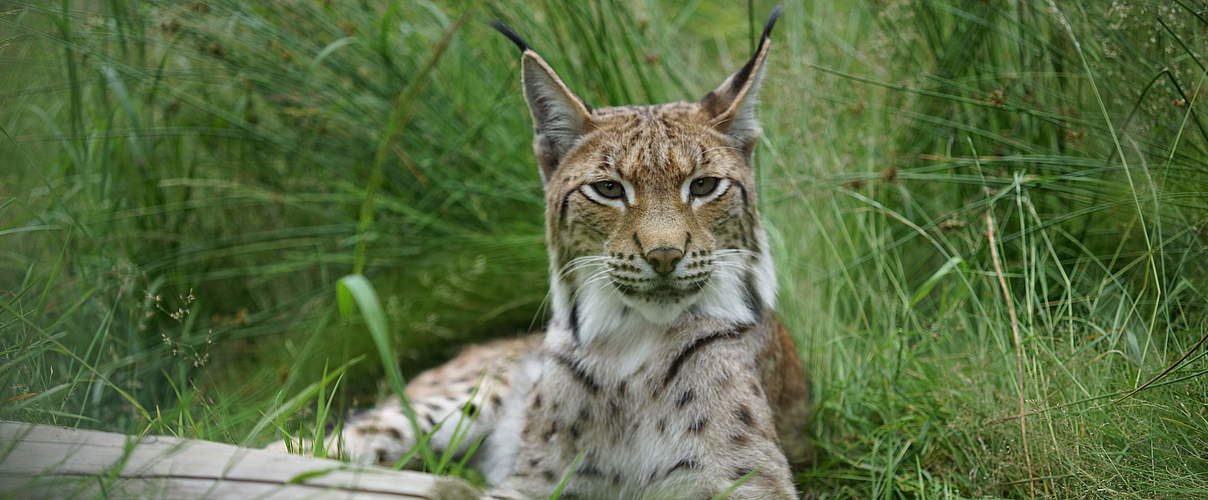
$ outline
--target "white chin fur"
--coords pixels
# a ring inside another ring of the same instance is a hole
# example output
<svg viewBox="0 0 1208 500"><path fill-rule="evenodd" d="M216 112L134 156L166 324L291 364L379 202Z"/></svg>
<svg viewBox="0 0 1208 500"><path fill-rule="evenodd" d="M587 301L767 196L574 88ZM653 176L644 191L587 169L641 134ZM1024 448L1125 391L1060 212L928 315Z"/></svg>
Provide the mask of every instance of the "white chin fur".
<svg viewBox="0 0 1208 500"><path fill-rule="evenodd" d="M663 326L672 326L690 306L699 299L699 294L674 302L655 303L624 295L620 295L620 301L625 305L636 311L643 318L654 325Z"/></svg>
<svg viewBox="0 0 1208 500"><path fill-rule="evenodd" d="M579 303L575 309L578 328L574 333L577 343L587 344L604 337L617 340L624 344L643 342L650 334L663 331L688 318L711 318L737 323L750 323L757 320L757 313L751 310L745 280L746 274L750 274L759 301L758 308L771 309L774 305L777 286L772 261L765 241L760 241L763 250L757 259L743 255L728 255L720 258L728 262L715 268L706 287L698 293L677 302L654 303L626 296L618 291L607 279L589 279L585 284L582 278L596 275L603 267L592 266L579 270L573 278L578 287L574 293L562 282L553 279L551 283L555 308L555 321L561 326L569 328L571 322L572 298Z"/></svg>

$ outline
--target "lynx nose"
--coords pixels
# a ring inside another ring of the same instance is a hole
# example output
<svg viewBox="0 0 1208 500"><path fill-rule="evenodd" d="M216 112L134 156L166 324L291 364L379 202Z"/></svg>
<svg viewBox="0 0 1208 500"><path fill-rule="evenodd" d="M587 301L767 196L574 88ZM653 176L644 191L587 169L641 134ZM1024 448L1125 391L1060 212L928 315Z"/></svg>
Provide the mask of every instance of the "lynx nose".
<svg viewBox="0 0 1208 500"><path fill-rule="evenodd" d="M670 247L660 247L650 251L645 255L645 259L653 268L658 273L662 275L666 275L672 272L684 255L682 250Z"/></svg>

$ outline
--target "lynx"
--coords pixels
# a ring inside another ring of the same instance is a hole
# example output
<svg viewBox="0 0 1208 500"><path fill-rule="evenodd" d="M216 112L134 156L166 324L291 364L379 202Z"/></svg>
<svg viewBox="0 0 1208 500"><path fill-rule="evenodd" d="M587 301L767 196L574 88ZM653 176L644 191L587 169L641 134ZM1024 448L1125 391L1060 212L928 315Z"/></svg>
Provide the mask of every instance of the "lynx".
<svg viewBox="0 0 1208 500"><path fill-rule="evenodd" d="M764 74L777 8L768 19L756 52L744 66L697 102L592 109L514 32L500 23L495 26L521 49L523 90L534 125L534 150L545 192L552 318L543 334L473 346L448 363L417 376L404 391L416 415L414 428L398 399L388 399L369 412L353 417L333 441L354 462L393 464L415 444L416 431L429 435L429 446L439 449L457 445L459 454L481 441L472 458L493 486L493 498L547 498L566 477L562 498L622 499L710 498L728 490L731 499L797 498L788 463L803 458L806 446L807 385L794 343L773 312L778 283L757 208L752 158L760 132L755 102Z"/></svg>

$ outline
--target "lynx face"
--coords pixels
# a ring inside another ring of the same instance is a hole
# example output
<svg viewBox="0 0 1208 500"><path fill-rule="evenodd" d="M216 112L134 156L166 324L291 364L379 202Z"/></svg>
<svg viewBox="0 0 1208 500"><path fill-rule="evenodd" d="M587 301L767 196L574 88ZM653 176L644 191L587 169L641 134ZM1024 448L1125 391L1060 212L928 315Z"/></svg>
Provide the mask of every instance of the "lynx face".
<svg viewBox="0 0 1208 500"><path fill-rule="evenodd" d="M570 330L576 341L585 343L602 336L614 337L662 329L694 317L711 317L739 323L753 322L774 303L775 280L756 206L752 156L759 130L754 107L768 49L766 35L750 61L700 101L646 106L627 106L592 110L573 94L541 57L514 38L524 51L522 72L526 99L534 121L534 148L545 186L555 324Z"/></svg>
<svg viewBox="0 0 1208 500"><path fill-rule="evenodd" d="M585 268L569 286L586 287L613 296L651 321L667 324L712 291L744 294L744 290L725 290L743 279L741 269L752 254L758 254L751 170L745 154L726 136L711 127L697 105L680 104L594 112L596 128L554 171L547 188L551 242L560 263L585 263Z"/></svg>

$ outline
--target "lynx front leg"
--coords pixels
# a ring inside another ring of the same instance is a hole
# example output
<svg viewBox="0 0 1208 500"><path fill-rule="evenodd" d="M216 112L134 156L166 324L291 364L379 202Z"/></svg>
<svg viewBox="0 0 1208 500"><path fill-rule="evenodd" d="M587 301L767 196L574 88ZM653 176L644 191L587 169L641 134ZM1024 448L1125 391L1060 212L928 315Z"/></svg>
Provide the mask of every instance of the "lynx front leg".
<svg viewBox="0 0 1208 500"><path fill-rule="evenodd" d="M474 443L479 441L492 428L498 413L497 405L491 403L491 399L500 397L484 387L452 392L446 395L411 400L419 432L428 437L428 447L438 454L453 448L456 455L461 455ZM367 464L393 465L403 458L417 443L415 429L406 415L398 398L390 397L371 410L355 416L348 421L335 444L351 462Z"/></svg>
<svg viewBox="0 0 1208 500"><path fill-rule="evenodd" d="M345 423L340 433L328 437L323 444L326 455L343 457L354 463L365 464L393 465L403 458L417 443L415 429L406 415L398 398L392 396L371 409L351 416ZM411 400L420 434L428 437L428 447L438 454L456 444L459 455L489 431L496 417L497 410L490 405L491 396L471 391ZM314 450L314 443L309 441L287 445L283 440L269 445L268 449L279 451L292 450L296 453L311 454Z"/></svg>
<svg viewBox="0 0 1208 500"><path fill-rule="evenodd" d="M428 445L436 454L452 448L457 456L465 453L471 446L493 431L502 412L505 400L512 391L519 374L520 360L540 341L538 336L504 340L468 348L448 363L419 375L404 389L416 416L416 424L421 435L428 436ZM325 445L330 454L339 453L355 463L393 465L405 456L417 443L416 434L397 397L389 397L370 410L356 415L348 420L339 434L328 439ZM309 453L312 443L301 443L301 452ZM284 451L285 443L276 443L269 447Z"/></svg>

